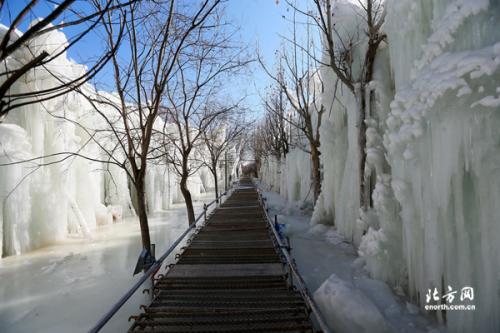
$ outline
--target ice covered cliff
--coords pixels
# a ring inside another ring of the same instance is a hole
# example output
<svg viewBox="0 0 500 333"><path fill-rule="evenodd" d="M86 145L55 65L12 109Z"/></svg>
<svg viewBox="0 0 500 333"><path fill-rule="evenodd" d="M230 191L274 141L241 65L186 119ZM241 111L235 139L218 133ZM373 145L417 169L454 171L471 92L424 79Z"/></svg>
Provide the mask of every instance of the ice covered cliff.
<svg viewBox="0 0 500 333"><path fill-rule="evenodd" d="M412 299L424 307L429 289L437 288L444 295L450 285L455 291L469 285L475 289L475 311L434 312L439 320L445 323L450 332L500 332L500 320L497 315L500 307L500 222L500 49L500 2L492 0L386 0L386 17L383 30L388 36L377 52L374 77L370 87L375 95L375 101L368 113L367 130L367 173L374 174L373 208L360 212L359 201L357 134L358 110L355 97L346 89L339 89L331 113L322 123L321 144L323 172L322 193L315 208L313 223L333 224L344 238L354 243L372 275L404 290ZM347 32L359 29L359 36L364 36L361 24L351 24L359 19L351 2L334 0L338 27L344 25ZM329 69L323 68L321 74L325 84L324 104L331 103L335 76ZM284 180L280 182L293 183L299 179ZM300 163L286 160L289 165Z"/></svg>
<svg viewBox="0 0 500 333"><path fill-rule="evenodd" d="M10 112L4 122L0 124L0 165L0 197L0 257L19 254L63 239L69 234L76 234L87 237L99 225L111 223L125 215L134 215L133 193L125 172L117 166L104 164L70 155L77 152L90 158L101 160L105 158L104 152L90 138L90 134L86 129L101 130L107 128L104 119L96 114L85 98L74 91L54 99L21 107ZM55 86L59 83L53 74L66 79L77 78L87 68L76 63L65 53L47 65L51 73L41 67L29 72L15 83L12 92L22 93ZM164 166L151 164L148 169L146 190L149 212L153 212L169 208L170 203L182 200L175 175ZM8 58L6 66L15 66L28 60L30 52L36 54L42 50L52 53L67 42L64 32L56 30L32 40L26 48ZM194 197L210 186L210 179L203 180L195 175L190 184ZM109 138L101 137L99 144L113 146ZM92 86L86 85L88 93L97 93ZM27 164L17 162L35 159ZM0 33L6 31L7 27L1 26Z"/></svg>

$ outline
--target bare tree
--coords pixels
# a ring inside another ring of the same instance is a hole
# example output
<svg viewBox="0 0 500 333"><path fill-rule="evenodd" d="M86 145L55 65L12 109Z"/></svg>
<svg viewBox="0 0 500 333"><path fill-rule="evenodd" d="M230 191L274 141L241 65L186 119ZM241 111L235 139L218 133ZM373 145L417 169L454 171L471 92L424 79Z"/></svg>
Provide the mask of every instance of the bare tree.
<svg viewBox="0 0 500 333"><path fill-rule="evenodd" d="M301 46L298 35L296 13L294 10L292 19L293 26L290 51L283 50L281 56L281 60L283 64L283 70L282 74L274 75L268 70L263 61L259 59L264 70L285 93L286 97L296 115L287 117L283 119L297 129L299 134L302 135L307 143L307 146L300 145L300 139L298 142L300 148L310 154L311 160L311 181L313 189L313 194L314 202L316 202L321 191L320 134L320 128L325 108L321 103L320 96L323 88L323 84L317 68L317 62L314 57L311 57L309 52L306 48L313 47L313 43L308 26L306 31L305 42L306 47Z"/></svg>
<svg viewBox="0 0 500 333"><path fill-rule="evenodd" d="M193 175L204 165L203 158L200 154L204 147L205 135L210 125L217 119L232 111L237 106L228 106L218 107L211 105L210 99L215 87L211 87L204 95L201 91L196 92L196 88L188 87L186 81L182 85L183 94L185 99L178 100L171 94L176 94L176 88L168 92L173 103L176 99L178 103L174 108L169 109L169 113L173 128L164 132L168 142L172 144L172 149L167 155L167 161L172 165L175 172L180 177L180 189L185 201L189 223L193 223L195 219L192 197L191 193L188 187L188 180ZM187 95L188 91L194 92L194 95ZM201 81L195 84L197 87Z"/></svg>
<svg viewBox="0 0 500 333"><path fill-rule="evenodd" d="M268 153L269 151L264 136L266 132L264 125L261 123L255 126L250 134L247 139L247 146L248 154L252 155L255 161L255 164L259 166L261 165L263 159L267 158L269 156Z"/></svg>
<svg viewBox="0 0 500 333"><path fill-rule="evenodd" d="M31 0L21 7L18 13L13 16L8 5L0 0L0 14L4 17L9 19L9 25L6 30L0 32L0 63L3 67L0 71L0 123L11 110L30 104L43 102L66 94L75 89L94 77L108 62L119 44L119 40L113 45L97 54L95 61L87 63L87 70L82 74L76 77L67 78L49 66L57 58L76 45L86 36L102 25L104 16L108 13L128 5L134 1L124 2L113 0L92 0L96 5L78 6L75 0L65 0L55 4L43 19L33 22L25 32L21 34L17 29L20 25L27 24L28 17L34 12L39 1ZM41 67L56 80L57 84L32 91L19 93L11 89L17 81L30 71ZM44 49L38 50L35 40L57 30L70 26L76 27L78 32L70 37L68 43L54 48L51 53ZM64 21L58 24L51 23L62 17Z"/></svg>
<svg viewBox="0 0 500 333"><path fill-rule="evenodd" d="M359 171L360 193L360 205L366 210L371 204L372 182L371 175L365 174L366 156L366 126L367 112L374 100L373 91L369 88L369 84L373 78L374 65L376 56L380 43L386 39L386 35L380 31L385 18L385 12L382 0L357 0L361 11L360 15L366 23L365 33L367 38L360 41L355 41L351 38L344 41L335 26L331 0L313 0L316 8L316 13L299 9L293 3L289 2L290 6L313 20L319 28L325 41L328 61L322 64L331 68L339 80L353 93L357 100L359 109L358 128ZM365 50L361 60L362 68L358 71L353 71L353 55L355 46L361 50ZM364 47L360 43L367 43Z"/></svg>
<svg viewBox="0 0 500 333"><path fill-rule="evenodd" d="M190 56L193 47L199 41L197 36L206 28L221 1L215 0L199 1L191 6L176 4L174 0L163 2L135 2L112 13L107 14L105 20L105 29L107 42L112 48L119 42L116 30L118 21L126 30L126 40L111 58L116 94L111 96L100 94L96 97L89 96L85 91L81 91L108 126L107 134L111 136L115 144L111 147L102 147L111 160L126 172L136 193L137 211L139 218L143 248L149 253L151 245L149 231L145 190L146 173L149 162L165 156L159 153L158 141L153 140L155 134L162 129L163 123L156 120L165 112L165 98L168 82L174 80L179 71L180 59Z"/></svg>
<svg viewBox="0 0 500 333"><path fill-rule="evenodd" d="M225 115L235 109L239 102L228 105L218 105L217 100L231 76L237 73L251 61L245 59L242 48L233 43L234 32L224 20L221 12L212 17L203 28L198 31L196 38L190 46L188 56L182 56L177 59L177 69L175 77L169 81L165 94L168 101L168 119L173 125L175 131L166 131L167 136L173 147L173 151L168 154L168 162L172 164L180 179L180 189L185 201L189 223L193 223L195 219L191 192L188 187L188 180L202 165L200 156L196 156L195 149L203 143L203 134L214 120Z"/></svg>
<svg viewBox="0 0 500 333"><path fill-rule="evenodd" d="M204 144L208 152L203 158L203 163L211 172L214 180L215 192L215 197L218 203L219 192L218 181L219 183L218 171L218 167L222 156L231 148L236 148L238 142L248 125L240 115L241 115L241 110L235 108L235 111L240 111L218 117L208 125L202 133ZM225 164L227 164L227 159L225 159Z"/></svg>
<svg viewBox="0 0 500 333"><path fill-rule="evenodd" d="M265 117L263 124L260 126L259 135L264 142L267 151L279 160L284 159L290 150L290 125L288 121L289 117L288 107L289 107L288 99L286 95L286 91L282 85L275 82L268 88L268 93L264 101ZM281 61L276 76L278 81L283 83L284 77L283 67L281 67Z"/></svg>

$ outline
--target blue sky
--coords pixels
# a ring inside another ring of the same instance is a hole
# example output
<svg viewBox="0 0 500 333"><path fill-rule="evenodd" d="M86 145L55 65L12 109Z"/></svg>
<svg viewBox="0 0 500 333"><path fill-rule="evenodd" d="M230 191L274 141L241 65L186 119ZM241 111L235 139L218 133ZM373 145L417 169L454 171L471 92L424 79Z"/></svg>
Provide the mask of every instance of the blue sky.
<svg viewBox="0 0 500 333"><path fill-rule="evenodd" d="M242 42L248 46L248 52L251 56L255 56L258 49L266 63L271 69L275 60L275 53L280 47L281 41L279 35L285 35L289 32L290 24L282 17L287 14L285 1L267 0L229 0L226 4L228 19L240 28L240 37ZM231 92L236 100L242 94L247 95L246 105L257 115L261 112L261 105L259 94L264 95L265 88L269 85L270 80L256 62L252 67L252 77L243 77L231 87ZM101 46L94 36L88 36L69 50L69 56L79 62L85 62L99 53ZM10 21L6 9L10 9L12 16L29 1L26 0L6 0L0 21L5 24ZM29 14L28 21L44 15L53 5L40 1L34 12ZM70 36L82 28L65 28L63 31ZM27 23L19 27L22 32L27 28ZM104 72L100 77L108 75Z"/></svg>
<svg viewBox="0 0 500 333"><path fill-rule="evenodd" d="M275 58L275 53L280 47L281 40L279 35L286 35L290 27L282 16L286 14L286 5L283 0L277 4L275 0L229 0L227 7L227 15L241 27L241 38L248 46L252 55L255 55L257 48L268 66L272 68ZM248 106L258 114L261 109L261 103L259 95L264 95L265 88L270 84L270 80L257 63L253 64L253 77L251 82L243 83L241 85L249 95L247 99Z"/></svg>

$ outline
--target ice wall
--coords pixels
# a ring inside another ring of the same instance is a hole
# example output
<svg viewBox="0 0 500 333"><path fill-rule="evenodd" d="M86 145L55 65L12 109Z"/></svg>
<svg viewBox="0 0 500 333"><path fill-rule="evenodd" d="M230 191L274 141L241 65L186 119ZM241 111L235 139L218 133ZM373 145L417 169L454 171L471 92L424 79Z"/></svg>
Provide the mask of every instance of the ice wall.
<svg viewBox="0 0 500 333"><path fill-rule="evenodd" d="M310 169L311 162L309 154L298 148L293 148L287 155L286 159L279 160L271 156L266 158L261 162L260 175L264 183L268 186L269 190L275 191L279 193L288 200L292 202L297 202L302 206L311 204L313 200L313 195L311 185L311 174Z"/></svg>
<svg viewBox="0 0 500 333"><path fill-rule="evenodd" d="M30 201L25 199L29 196L29 186L25 183L18 184L22 179L28 175L29 170L13 165L5 167L0 175L0 197L2 201L0 205L0 225L4 226L0 231L0 248L2 252L15 253L19 253L29 248L29 224L31 217ZM0 163L9 163L17 160L30 158L29 151L31 147L24 130L16 125L8 124L0 124L0 136L1 148ZM25 209L21 210L17 209L15 205L17 203L22 204ZM15 221L15 223L7 223L11 221Z"/></svg>
<svg viewBox="0 0 500 333"><path fill-rule="evenodd" d="M500 331L500 319L496 315L500 305L500 241L500 208L500 162L499 130L500 126L500 31L497 26L500 21L500 2L480 0L462 1L388 1L387 31L396 92L387 121L388 129L384 135L384 142L392 169L392 186L401 208L403 246L401 250L408 269L408 291L424 305L427 288L435 287L444 290L449 284L456 289L469 285L474 287L476 311L451 311L446 314L447 325L452 332L468 332L474 330L489 332Z"/></svg>
<svg viewBox="0 0 500 333"><path fill-rule="evenodd" d="M26 106L13 110L0 125L0 164L10 164L0 167L0 251L2 257L19 254L63 239L69 234L90 237L90 232L98 226L119 220L122 215L134 215L135 211L132 199L134 191L125 171L116 165L104 164L73 156L57 154L76 152L95 159L105 159L105 155L98 145L90 139L89 129L107 130L107 125L101 116L95 113L85 98L73 91L63 96L44 102ZM150 165L148 169L146 192L149 213L166 209L181 197L177 194L178 182L165 165ZM42 67L29 72L13 86L12 91L19 93L49 88L57 85L58 81ZM78 77L86 69L63 54L48 65L51 72L59 77L69 79ZM35 54L43 50L54 52L68 41L63 32L56 30L32 41L28 46ZM30 60L26 49L15 54L7 60L7 66L14 66ZM195 175L190 184L195 198L202 191L201 181ZM99 143L111 150L116 144L106 135L98 136ZM34 157L44 157L31 163L11 164ZM98 93L88 84L85 88L90 94ZM6 28L0 26L0 35ZM123 160L124 156L116 156L118 160Z"/></svg>
<svg viewBox="0 0 500 333"><path fill-rule="evenodd" d="M366 211L359 210L358 157L358 97L340 85L334 103L332 97L336 80L335 75L327 68L320 69L325 85L323 103L330 112L321 127L321 145L323 172L322 191L312 218L313 223L333 224L342 236L356 245L371 274L406 292L417 303L425 306L427 290L436 288L444 295L449 285L457 291L466 286L473 286L475 311L435 312L436 317L447 326L450 332L500 332L500 320L497 315L500 307L500 208L500 57L500 2L491 0L386 0L386 21L382 29L387 35L377 54L374 77L368 87L375 97L367 112L367 164L364 173L374 175L373 207ZM352 2L334 1L335 23L341 39L344 34L362 38L353 50L354 70L358 69L363 50L363 28ZM283 168L268 160L263 164L264 176L273 187L282 186ZM288 155L287 163L294 164L299 156Z"/></svg>
<svg viewBox="0 0 500 333"><path fill-rule="evenodd" d="M261 162L259 173L260 178L262 179L267 187L269 191L274 191L284 196L286 191L286 184L282 184L282 180L286 179L282 175L284 163L280 160L274 157L271 156L264 158Z"/></svg>
<svg viewBox="0 0 500 333"><path fill-rule="evenodd" d="M424 306L427 289L436 287L443 292L449 285L457 289L471 285L477 290L475 303L478 310L466 312L451 311L446 314L446 324L452 332L465 332L477 329L484 331L498 331L500 323L493 315L499 305L498 289L500 276L498 256L499 211L493 202L499 202L498 164L498 131L500 118L498 112L498 94L500 35L497 28L500 12L498 3L483 1L386 1L387 19L385 30L388 36L388 48L379 51L373 88L376 95L375 109L371 111L368 123L367 138L368 170L374 169L377 177L373 198L374 208L346 221L341 214L335 214L335 223L343 234L354 239L362 232L359 249L373 275L404 287L412 298ZM326 183L324 195L342 193ZM347 154L337 149L332 149L339 159L349 154L349 147ZM346 223L353 225L349 230L343 227ZM347 180L352 171L340 179ZM442 314L437 312L438 318L444 321ZM393 95L393 100L388 107L388 100ZM347 123L346 131L353 128ZM325 170L325 183L329 178Z"/></svg>
<svg viewBox="0 0 500 333"><path fill-rule="evenodd" d="M320 129L321 147L321 161L323 168L322 190L313 214L312 223L334 224L339 232L348 240L358 243L363 230L358 230L356 222L359 216L358 141L358 104L357 97L337 79L333 71L328 67L320 67L320 74L323 79L324 89L322 96L322 103L327 110ZM335 23L338 30L336 37L336 45L342 45L353 36L364 37L360 32L364 27L360 7L348 1L334 1L331 8L335 14ZM353 76L359 75L361 61L364 50L362 40L352 49L353 61ZM324 53L324 62L328 63L328 55Z"/></svg>
<svg viewBox="0 0 500 333"><path fill-rule="evenodd" d="M59 240L71 232L87 236L96 225L94 206L100 201L99 182L100 178L92 171L97 167L88 161L72 158L56 163L62 157L53 155L63 152L75 152L85 138L78 131L71 122L65 121L61 117L73 115L75 120L85 111L74 92L66 96L16 109L7 118L8 126L16 131L19 143L20 137L29 144L16 144L8 147L12 153L1 150L2 159L8 164L31 157L46 156L32 163L16 164L3 167L0 173L2 191L13 194L1 197L4 211L2 223L3 239L2 256L18 254ZM57 80L41 67L29 72L15 84L12 91L20 93L53 87L58 84ZM58 48L67 42L63 32L55 31L31 42L28 46L35 54L43 48L50 52L56 52ZM57 76L71 79L81 74L85 68L70 61L64 53L50 64L50 69ZM2 128L2 138L0 143L4 149L13 138L13 132ZM23 62L27 61L27 49L13 55L11 65L15 67L16 61ZM17 214L8 214L9 210ZM20 219L21 214L26 217Z"/></svg>

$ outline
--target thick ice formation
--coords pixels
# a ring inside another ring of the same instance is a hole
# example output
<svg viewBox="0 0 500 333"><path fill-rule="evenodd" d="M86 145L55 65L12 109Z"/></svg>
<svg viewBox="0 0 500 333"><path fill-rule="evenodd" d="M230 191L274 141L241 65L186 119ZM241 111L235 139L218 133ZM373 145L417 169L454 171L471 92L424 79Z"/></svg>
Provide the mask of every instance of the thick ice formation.
<svg viewBox="0 0 500 333"><path fill-rule="evenodd" d="M392 185L401 209L403 247L392 251L400 251L408 269L408 290L421 304L425 304L425 292L434 286L443 291L449 285L456 289L471 285L477 291L474 301L477 310L473 312L450 311L446 315L449 330L456 332L477 329L484 331L500 331L500 322L494 313L500 306L499 285L500 277L499 244L498 240L500 211L497 206L500 196L498 131L500 124L500 116L491 97L496 94L500 75L500 32L496 24L500 19L500 3L493 1L455 1L423 3L412 11L415 22L428 27L428 32L400 34L396 29L406 24L408 20L403 13L408 11L411 1L393 1L395 6L389 8L387 28L391 61L394 69L396 92L387 123L389 127L383 138L392 170ZM400 73L408 71L400 66L409 61L415 65L410 76ZM427 51L436 48L436 42L441 46L439 52ZM398 53L403 49L410 54Z"/></svg>
<svg viewBox="0 0 500 333"><path fill-rule="evenodd" d="M74 91L63 96L44 102L26 106L13 110L0 126L0 165L45 156L30 163L14 164L0 167L0 252L2 257L17 254L61 240L70 233L89 237L91 231L98 225L108 224L135 213L132 187L124 170L115 165L95 162L61 153L76 152L94 159L105 159L106 155L90 137L91 133L84 128L93 130L106 129L106 122L96 114L86 100ZM177 178L166 166L150 164L148 168L146 192L149 211L154 212L168 208L171 203L183 200L177 185ZM27 73L12 89L17 92L26 92L55 86L59 83L52 74L68 79L75 78L85 71L85 67L74 62L64 53L47 66L53 74L40 67ZM56 30L32 41L28 47L35 53L45 50L55 52L68 41L63 32ZM27 48L8 58L7 67L28 61L28 52ZM195 175L189 185L195 199L204 189L200 177ZM99 138L99 144L109 148L115 144L105 135ZM89 94L98 94L92 86L86 85ZM113 98L112 94L101 92L109 98ZM1 27L0 31L6 31L6 27ZM115 156L120 160L124 156ZM63 162L50 164L59 160Z"/></svg>
<svg viewBox="0 0 500 333"><path fill-rule="evenodd" d="M351 284L339 278L333 273L320 287L314 294L314 298L322 310L326 313L332 314L326 318L330 328L337 332L352 333L374 332L372 333L383 333L388 331L383 316L371 300L358 290Z"/></svg>
<svg viewBox="0 0 500 333"><path fill-rule="evenodd" d="M357 131L358 115L357 98L344 87L340 87L328 117L323 121L321 139L323 174L322 191L314 212L312 223L333 224L344 238L355 243L372 275L406 291L413 300L421 306L426 304L426 292L434 287L444 294L449 285L456 290L469 285L475 289L475 311L451 311L434 313L453 332L483 331L500 332L500 321L496 315L500 305L500 241L500 209L500 149L499 145L500 107L500 2L484 0L450 0L442 1L386 0L386 21L382 29L387 35L377 54L374 77L369 87L376 97L367 113L367 164L364 173L377 176L373 194L373 208L367 211L359 210ZM336 78L329 69L321 68L321 75L325 82L324 105L331 105ZM357 22L356 9L344 1L338 1L342 8L333 16L341 22ZM277 184L285 182L285 186L296 181L276 174L267 177ZM358 59L364 50L354 49L353 59ZM362 27L359 27L359 36L363 37Z"/></svg>
<svg viewBox="0 0 500 333"><path fill-rule="evenodd" d="M276 191L289 200L295 202L300 202L304 204L312 201L312 195L310 172L310 156L305 152L298 148L294 148L287 154L287 158L281 161L271 157L263 161L260 170L262 179L265 179L266 183L270 190Z"/></svg>

